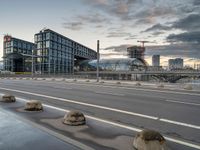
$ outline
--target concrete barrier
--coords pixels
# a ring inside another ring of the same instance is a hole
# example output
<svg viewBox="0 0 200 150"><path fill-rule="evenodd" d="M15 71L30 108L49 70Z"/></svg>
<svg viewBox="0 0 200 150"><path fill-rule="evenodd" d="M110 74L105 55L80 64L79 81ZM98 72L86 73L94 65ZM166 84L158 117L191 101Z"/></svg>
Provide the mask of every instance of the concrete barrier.
<svg viewBox="0 0 200 150"><path fill-rule="evenodd" d="M164 138L159 132L151 130L144 130L140 132L135 136L133 143L133 147L137 150L169 150L169 149L166 144L166 140Z"/></svg>
<svg viewBox="0 0 200 150"><path fill-rule="evenodd" d="M193 89L192 85L187 84L186 86L185 84L183 88L186 90L192 90Z"/></svg>
<svg viewBox="0 0 200 150"><path fill-rule="evenodd" d="M100 81L99 83L106 83L104 81Z"/></svg>
<svg viewBox="0 0 200 150"><path fill-rule="evenodd" d="M86 124L86 121L85 117L82 112L76 111L73 110L73 111L68 112L64 117L63 123L67 125L73 126L77 126Z"/></svg>
<svg viewBox="0 0 200 150"><path fill-rule="evenodd" d="M40 101L36 100L32 100L27 102L26 101L25 110L28 111L42 111L43 109L42 103Z"/></svg>
<svg viewBox="0 0 200 150"><path fill-rule="evenodd" d="M141 86L141 84L142 83L138 82L134 85L139 86Z"/></svg>
<svg viewBox="0 0 200 150"><path fill-rule="evenodd" d="M157 87L160 88L164 88L164 84L158 84Z"/></svg>
<svg viewBox="0 0 200 150"><path fill-rule="evenodd" d="M12 103L16 101L15 96L8 94L4 95L3 94L1 101L3 102Z"/></svg>

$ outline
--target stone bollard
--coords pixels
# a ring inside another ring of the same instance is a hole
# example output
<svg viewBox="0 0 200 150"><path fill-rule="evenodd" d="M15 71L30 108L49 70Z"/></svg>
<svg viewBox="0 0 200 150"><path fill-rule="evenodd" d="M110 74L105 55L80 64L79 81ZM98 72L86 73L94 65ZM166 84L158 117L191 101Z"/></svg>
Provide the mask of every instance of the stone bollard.
<svg viewBox="0 0 200 150"><path fill-rule="evenodd" d="M54 77L53 79L52 77L51 81L55 81Z"/></svg>
<svg viewBox="0 0 200 150"><path fill-rule="evenodd" d="M77 80L75 79L72 81L77 82Z"/></svg>
<svg viewBox="0 0 200 150"><path fill-rule="evenodd" d="M100 81L100 83L106 83L104 81Z"/></svg>
<svg viewBox="0 0 200 150"><path fill-rule="evenodd" d="M86 82L90 82L90 80L86 80Z"/></svg>
<svg viewBox="0 0 200 150"><path fill-rule="evenodd" d="M117 83L116 81L116 84L120 84L122 83L118 81Z"/></svg>
<svg viewBox="0 0 200 150"><path fill-rule="evenodd" d="M186 90L192 90L192 88L193 90L192 85L185 85L184 88Z"/></svg>
<svg viewBox="0 0 200 150"><path fill-rule="evenodd" d="M139 86L141 86L141 84L142 83L138 82L134 85Z"/></svg>
<svg viewBox="0 0 200 150"><path fill-rule="evenodd" d="M25 106L25 110L30 111L42 111L43 109L42 103L40 101L34 100L30 100L32 101L28 101Z"/></svg>
<svg viewBox="0 0 200 150"><path fill-rule="evenodd" d="M46 80L44 77L42 80Z"/></svg>
<svg viewBox="0 0 200 150"><path fill-rule="evenodd" d="M86 120L83 114L84 113L82 113L78 111L71 111L67 113L64 117L63 123L71 126L77 126L86 124Z"/></svg>
<svg viewBox="0 0 200 150"><path fill-rule="evenodd" d="M156 86L159 88L164 88L164 84L160 84Z"/></svg>
<svg viewBox="0 0 200 150"><path fill-rule="evenodd" d="M166 145L166 140L164 138L159 132L151 130L144 130L140 132L135 136L133 143L133 147L137 150L169 150L169 149Z"/></svg>
<svg viewBox="0 0 200 150"><path fill-rule="evenodd" d="M62 80L62 81L66 81L64 77Z"/></svg>
<svg viewBox="0 0 200 150"><path fill-rule="evenodd" d="M7 94L2 96L2 100L1 101L3 102L12 103L16 101L15 96Z"/></svg>

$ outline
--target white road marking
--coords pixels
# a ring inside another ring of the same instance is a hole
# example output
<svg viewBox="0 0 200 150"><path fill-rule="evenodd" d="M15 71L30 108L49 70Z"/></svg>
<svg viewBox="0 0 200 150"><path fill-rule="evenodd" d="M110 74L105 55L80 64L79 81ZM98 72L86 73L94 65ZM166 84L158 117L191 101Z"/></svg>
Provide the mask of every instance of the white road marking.
<svg viewBox="0 0 200 150"><path fill-rule="evenodd" d="M159 120L163 122L165 122L178 125L184 126L197 129L200 129L200 126L189 124L175 121L169 120L168 119L160 118Z"/></svg>
<svg viewBox="0 0 200 150"><path fill-rule="evenodd" d="M97 121L105 123L111 125L122 128L130 130L135 132L139 132L143 131L141 129L130 126L125 125L121 124L106 120L91 116L87 115L85 115L86 117L87 118ZM175 143L189 147L193 148L198 149L200 150L200 145L198 145L184 141L183 141L176 139L165 136L164 136L166 140L170 141L174 143ZM69 110L64 109L57 107L51 105L43 104L43 106L53 109L64 112L69 112ZM27 101L26 99L18 98L18 100Z"/></svg>
<svg viewBox="0 0 200 150"><path fill-rule="evenodd" d="M124 94L114 93L106 92L102 92L98 91L100 92L94 92L97 94L103 94L116 96L126 96Z"/></svg>
<svg viewBox="0 0 200 150"><path fill-rule="evenodd" d="M76 84L91 86L96 87L94 86L99 87L107 87L115 89L117 88L124 89L134 90L133 89L135 90L142 91L154 92L165 93L180 94L185 95L200 96L200 93L191 93L185 92L185 90L180 89L183 91L169 91L159 90L158 88L156 89L146 89L142 88L128 87L116 86L104 85L100 84L102 85L94 84L96 85L83 83L78 82L78 83L67 82L67 84L69 84L78 85ZM56 83L54 82L48 82L51 83ZM200 92L200 91L196 91L196 92ZM191 90L194 91L196 90ZM174 88L173 90L175 90Z"/></svg>
<svg viewBox="0 0 200 150"><path fill-rule="evenodd" d="M149 119L154 120L156 120L169 123L181 126L197 129L199 130L200 128L200 126L176 121L170 120L164 118L160 118L153 116L146 115L138 113L126 111L114 108L107 107L99 105L92 104L88 103L81 102L67 99L56 97L46 95L35 93L24 91L17 90L13 89L3 88L0 87L0 89L22 93L32 95L48 98L61 101L77 104L91 107L107 110L116 112L130 115L140 117Z"/></svg>
<svg viewBox="0 0 200 150"><path fill-rule="evenodd" d="M171 100L164 100L168 102L169 102L182 104L189 105L200 106L200 104L198 103L185 102L181 101Z"/></svg>
<svg viewBox="0 0 200 150"><path fill-rule="evenodd" d="M138 113L131 112L118 109L114 108L112 108L104 106L98 105L87 103L71 100L57 97L50 96L36 93L35 93L24 91L17 90L13 89L3 88L0 87L0 89L5 90L21 93L26 94L37 96L48 98L61 101L77 104L87 106L101 109L108 110L121 113L135 116L146 118L154 120L156 120L159 118L157 117L151 116Z"/></svg>

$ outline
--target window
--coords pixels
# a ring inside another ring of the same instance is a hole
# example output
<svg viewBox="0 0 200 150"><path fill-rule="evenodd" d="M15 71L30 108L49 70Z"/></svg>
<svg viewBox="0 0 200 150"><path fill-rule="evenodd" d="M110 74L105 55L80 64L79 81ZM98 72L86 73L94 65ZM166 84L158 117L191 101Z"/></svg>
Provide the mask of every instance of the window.
<svg viewBox="0 0 200 150"><path fill-rule="evenodd" d="M46 48L49 48L50 46L50 41L46 41Z"/></svg>

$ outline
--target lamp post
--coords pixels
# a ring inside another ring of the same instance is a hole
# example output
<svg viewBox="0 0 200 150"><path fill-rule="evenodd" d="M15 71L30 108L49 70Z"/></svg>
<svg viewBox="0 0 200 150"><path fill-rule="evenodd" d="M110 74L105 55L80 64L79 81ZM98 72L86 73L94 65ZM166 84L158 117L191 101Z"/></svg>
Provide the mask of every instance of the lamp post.
<svg viewBox="0 0 200 150"><path fill-rule="evenodd" d="M100 57L99 52L99 40L97 40L97 76L96 74L97 78L97 82L99 82L99 55Z"/></svg>
<svg viewBox="0 0 200 150"><path fill-rule="evenodd" d="M32 52L32 77L33 79L34 71L34 63L33 60L34 62L33 55L33 49Z"/></svg>

